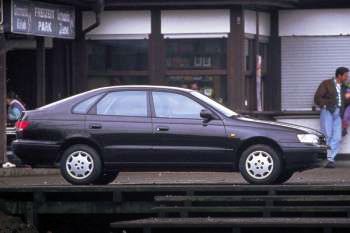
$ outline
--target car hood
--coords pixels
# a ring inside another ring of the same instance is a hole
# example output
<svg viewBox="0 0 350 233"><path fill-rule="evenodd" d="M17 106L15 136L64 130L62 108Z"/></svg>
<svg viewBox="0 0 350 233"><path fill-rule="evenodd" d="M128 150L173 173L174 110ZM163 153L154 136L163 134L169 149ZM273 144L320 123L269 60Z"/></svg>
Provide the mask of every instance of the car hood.
<svg viewBox="0 0 350 233"><path fill-rule="evenodd" d="M242 121L249 122L258 123L267 126L273 126L285 129L286 130L291 130L298 131L298 133L314 134L318 136L322 136L323 134L320 132L314 129L302 126L286 123L277 122L271 121L260 120L252 118L239 116L237 119Z"/></svg>

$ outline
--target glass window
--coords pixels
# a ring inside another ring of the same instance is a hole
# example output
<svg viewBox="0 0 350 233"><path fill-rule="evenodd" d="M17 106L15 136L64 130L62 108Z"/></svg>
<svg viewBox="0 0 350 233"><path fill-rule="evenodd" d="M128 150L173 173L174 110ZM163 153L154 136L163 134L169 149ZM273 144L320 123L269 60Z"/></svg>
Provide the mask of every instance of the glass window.
<svg viewBox="0 0 350 233"><path fill-rule="evenodd" d="M108 115L129 116L134 116L147 117L147 95L145 91L120 91L118 92L112 92L106 95L97 105L97 115Z"/></svg>
<svg viewBox="0 0 350 233"><path fill-rule="evenodd" d="M198 76L167 76L167 84L171 86L175 86L189 89L196 90L204 94L209 97L214 99L221 103L225 103L227 99L227 91L226 76L212 75L202 75Z"/></svg>
<svg viewBox="0 0 350 233"><path fill-rule="evenodd" d="M153 92L153 98L156 117L173 118L201 119L200 113L204 108L203 106L191 99L183 95L174 93L164 92Z"/></svg>
<svg viewBox="0 0 350 233"><path fill-rule="evenodd" d="M245 39L244 42L244 52L245 56L244 65L246 73L251 73L253 72L254 62L253 40L251 39Z"/></svg>
<svg viewBox="0 0 350 233"><path fill-rule="evenodd" d="M226 69L226 39L222 38L209 38L204 39L166 39L166 62L167 68L172 69Z"/></svg>
<svg viewBox="0 0 350 233"><path fill-rule="evenodd" d="M88 88L91 89L102 87L110 86L127 85L144 85L149 84L149 81L147 76L128 76L110 75L104 74L106 75L89 75L88 80Z"/></svg>
<svg viewBox="0 0 350 233"><path fill-rule="evenodd" d="M195 91L194 90L191 94L205 102L227 116L228 117L235 116L239 115L230 109L224 106L219 103L208 97L207 96Z"/></svg>
<svg viewBox="0 0 350 233"><path fill-rule="evenodd" d="M148 40L95 40L93 41L89 41L88 46L88 63L89 71L97 71L102 72L102 71L135 70L147 70L148 62Z"/></svg>
<svg viewBox="0 0 350 233"><path fill-rule="evenodd" d="M82 114L86 114L92 106L103 94L104 93L97 95L89 98L81 102L73 108L73 113Z"/></svg>

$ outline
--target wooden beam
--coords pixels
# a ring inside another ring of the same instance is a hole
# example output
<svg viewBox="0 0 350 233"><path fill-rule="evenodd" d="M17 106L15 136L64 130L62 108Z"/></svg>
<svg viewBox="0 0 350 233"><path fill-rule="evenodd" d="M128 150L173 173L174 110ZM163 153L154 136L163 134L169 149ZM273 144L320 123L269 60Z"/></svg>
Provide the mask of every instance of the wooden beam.
<svg viewBox="0 0 350 233"><path fill-rule="evenodd" d="M46 68L45 48L44 37L37 37L36 60L36 76L37 88L36 92L37 96L36 100L36 106L38 107L43 106L46 102L46 77L45 72L46 72L45 68Z"/></svg>
<svg viewBox="0 0 350 233"><path fill-rule="evenodd" d="M265 98L265 110L272 111L280 111L281 109L281 50L281 39L278 34L278 11L274 11L271 15L271 33L269 50L268 52L270 57L269 60L269 73L266 78L264 82Z"/></svg>
<svg viewBox="0 0 350 233"><path fill-rule="evenodd" d="M7 116L6 111L7 113L6 104L6 95L7 91L6 82L6 51L5 40L5 36L3 32L0 32L0 164L5 161L6 161L6 156L7 146L6 135L5 131L6 131Z"/></svg>
<svg viewBox="0 0 350 233"><path fill-rule="evenodd" d="M150 83L155 85L159 85L165 82L164 78L165 68L165 50L164 39L161 33L161 13L159 9L154 9L156 10L151 10L151 34L149 40L149 77Z"/></svg>
<svg viewBox="0 0 350 233"><path fill-rule="evenodd" d="M243 9L240 7L236 8L232 8L230 11L231 23L231 29L227 41L227 101L228 105L238 111L245 110L244 101L245 103L244 94L245 87L244 76L244 24Z"/></svg>
<svg viewBox="0 0 350 233"><path fill-rule="evenodd" d="M134 70L123 70L117 71L119 70L114 70L112 71L102 71L104 72L96 71L89 71L89 75L94 76L113 76L111 77L120 76L146 76L150 75L150 72L146 70L147 71L140 70L142 71Z"/></svg>
<svg viewBox="0 0 350 233"><path fill-rule="evenodd" d="M266 7L289 8L294 8L298 1L296 0L229 0L207 1L209 0L203 1L183 1L185 0L179 1L174 0L166 1L137 1L139 2L131 1L122 1L106 0L106 7L142 7L163 6L161 7L170 6L177 6L181 7L188 6L226 6L243 5L257 7Z"/></svg>
<svg viewBox="0 0 350 233"><path fill-rule="evenodd" d="M77 11L76 24L76 39L71 42L71 46L67 50L67 54L69 51L69 55L72 62L71 64L67 64L67 70L70 65L72 74L70 75L73 86L68 92L69 95L79 93L88 90L88 66L87 41L85 40L82 28L82 11Z"/></svg>
<svg viewBox="0 0 350 233"><path fill-rule="evenodd" d="M227 75L227 71L224 69L216 69L212 70L208 69L207 70L203 69L192 69L188 70L168 70L166 71L166 75L175 76L195 76L206 75L210 76L219 75L217 76Z"/></svg>

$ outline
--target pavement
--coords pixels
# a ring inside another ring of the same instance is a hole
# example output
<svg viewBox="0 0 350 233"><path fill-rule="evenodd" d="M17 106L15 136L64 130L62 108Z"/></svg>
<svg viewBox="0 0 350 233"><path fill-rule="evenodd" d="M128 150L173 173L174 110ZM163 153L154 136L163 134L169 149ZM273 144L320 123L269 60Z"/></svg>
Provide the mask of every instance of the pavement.
<svg viewBox="0 0 350 233"><path fill-rule="evenodd" d="M121 172L115 181L109 185L128 184L247 184L245 182L239 173L217 172ZM350 185L350 161L341 161L337 163L337 168L333 169L318 168L302 172L295 173L291 179L286 184L296 185L300 184L343 185ZM29 175L13 176L1 176L1 174L4 169L0 169L0 186L20 186L43 185L69 185L60 175L58 169L46 169L46 171L39 169L30 169ZM16 174L15 170L22 169L17 167L12 173Z"/></svg>

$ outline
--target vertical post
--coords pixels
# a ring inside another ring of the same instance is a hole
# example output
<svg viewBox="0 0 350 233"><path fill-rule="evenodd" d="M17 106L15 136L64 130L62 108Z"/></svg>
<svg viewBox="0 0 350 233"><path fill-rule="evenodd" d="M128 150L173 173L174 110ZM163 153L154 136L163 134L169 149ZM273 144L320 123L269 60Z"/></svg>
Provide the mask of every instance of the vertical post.
<svg viewBox="0 0 350 233"><path fill-rule="evenodd" d="M245 98L244 93L245 88L243 67L244 65L244 20L243 11L242 7L239 7L230 9L231 25L230 32L227 41L227 91L228 105L238 111L244 110L245 106L244 105Z"/></svg>
<svg viewBox="0 0 350 233"><path fill-rule="evenodd" d="M255 46L255 67L256 87L256 110L258 111L262 111L262 103L261 82L262 84L261 75L261 65L260 46L260 42L259 44L260 38L260 24L259 11L256 11L256 27Z"/></svg>
<svg viewBox="0 0 350 233"><path fill-rule="evenodd" d="M7 113L6 104L6 95L7 91L6 84L6 54L5 37L1 25L0 40L0 164L6 161L6 152L7 148L6 133L6 126L7 120L6 111Z"/></svg>
<svg viewBox="0 0 350 233"><path fill-rule="evenodd" d="M165 61L164 40L161 33L161 13L160 9L155 9L151 11L151 34L149 40L149 75L149 79L151 84L161 84L165 82L164 78L165 74Z"/></svg>
<svg viewBox="0 0 350 233"><path fill-rule="evenodd" d="M88 56L87 52L88 46L82 27L82 13L80 10L76 12L76 39L72 43L72 49L71 53L69 45L66 50L68 58L71 56L71 64L67 64L67 72L73 72L70 76L72 80L72 87L68 87L72 90L67 90L67 94L69 95L82 92L88 90ZM66 41L63 43L68 44ZM67 80L67 84L70 82Z"/></svg>
<svg viewBox="0 0 350 233"><path fill-rule="evenodd" d="M265 100L265 105L268 110L280 111L281 109L281 50L281 39L278 33L279 22L278 11L273 11L271 14L271 33L269 51L270 56L269 69L269 77L265 81L265 90L275 90L273 91L268 91L264 92L266 101Z"/></svg>
<svg viewBox="0 0 350 233"><path fill-rule="evenodd" d="M37 37L36 60L36 64L37 80L36 78L37 84L37 101L36 105L37 107L42 106L46 103L46 85L45 68L46 64L45 54L45 50L44 37Z"/></svg>

